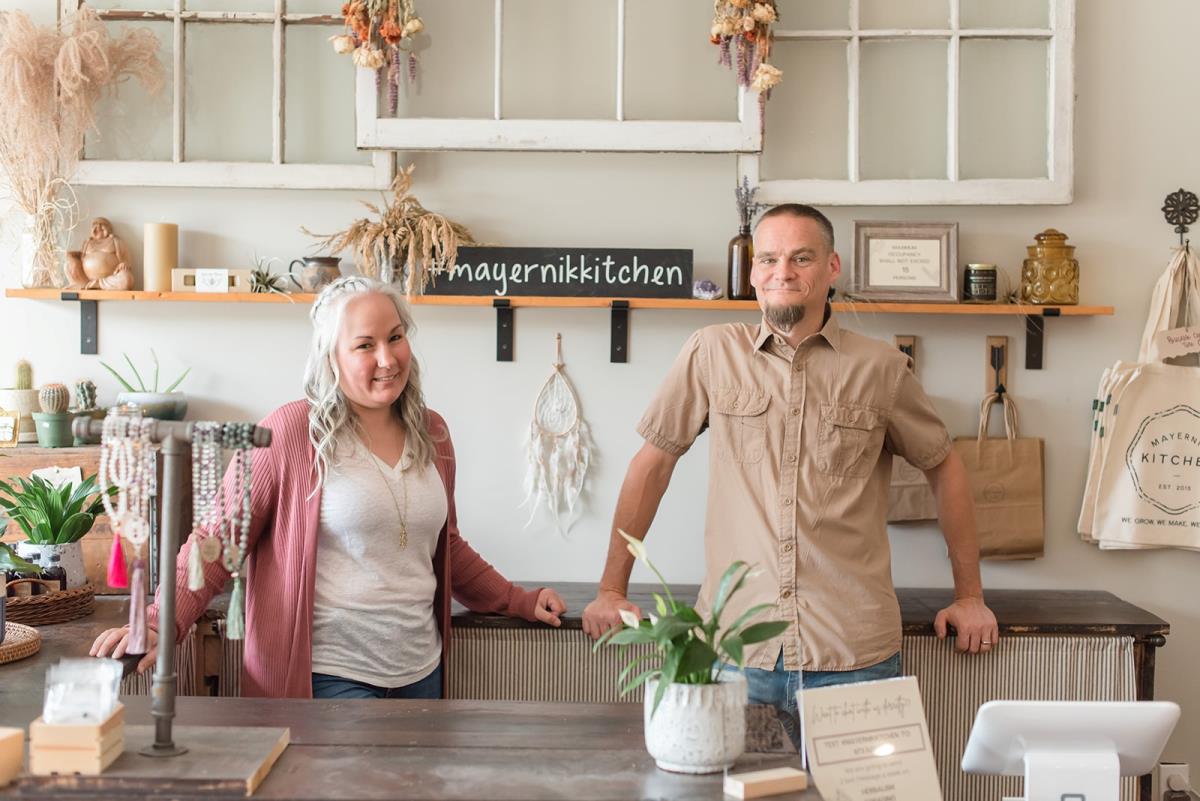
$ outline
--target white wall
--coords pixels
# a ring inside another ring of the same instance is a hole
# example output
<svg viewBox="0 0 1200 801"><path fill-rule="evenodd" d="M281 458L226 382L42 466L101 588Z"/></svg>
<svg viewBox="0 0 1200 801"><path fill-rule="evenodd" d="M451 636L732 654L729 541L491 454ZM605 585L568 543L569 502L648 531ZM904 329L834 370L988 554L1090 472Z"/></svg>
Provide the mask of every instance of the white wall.
<svg viewBox="0 0 1200 801"><path fill-rule="evenodd" d="M1200 763L1200 692L1192 678L1200 652L1200 611L1190 592L1200 556L1184 552L1101 552L1080 542L1074 530L1085 469L1091 393L1105 364L1134 357L1153 282L1165 266L1175 236L1158 211L1167 192L1200 184L1200 163L1193 133L1200 124L1189 53L1200 22L1200 7L1186 0L1152 3L1086 0L1078 5L1076 200L1071 206L1020 208L829 208L846 259L855 219L904 219L960 222L960 261L993 261L1015 277L1026 244L1045 227L1064 229L1079 248L1083 303L1115 305L1116 317L1048 320L1045 370L1024 371L1023 327L1019 320L882 316L842 322L873 336L919 335L920 376L954 433L970 433L982 388L986 335L1009 335L1015 362L1008 385L1020 404L1024 434L1046 438L1047 556L1037 562L984 565L985 587L1104 589L1166 618L1174 631L1160 654L1157 693L1184 705L1184 719L1165 757ZM630 364L609 364L606 311L517 310L517 362L494 362L494 314L488 309L421 308L416 342L430 403L449 420L459 454L459 513L464 535L505 573L518 580L597 580L604 557L609 518L627 461L640 442L632 430L679 345L697 326L754 316L665 310L633 312ZM724 283L724 245L736 228L731 200L734 160L727 156L450 154L417 156L416 190L423 203L467 223L480 239L507 244L693 248L697 274ZM78 355L78 310L70 304L0 298L0 384L16 358L32 359L38 383L93 378L108 402L116 391L97 359L118 360L123 350L142 363L154 346L168 374L192 366L186 385L195 418L256 418L297 395L309 331L306 306L106 303L100 306L100 357ZM299 225L332 231L359 214L361 193L210 190L85 189L79 192L85 215L107 215L140 253L140 223L154 218L180 222L184 265L245 267L252 253L290 258L310 251ZM563 332L566 361L599 446L586 519L564 540L545 527L521 527L522 442L535 394L548 373L558 331ZM699 452L683 459L648 543L670 581L698 581L706 461ZM893 531L895 581L904 586L949 585L950 577L940 538L932 528ZM5 286L18 284L12 265L0 263Z"/></svg>

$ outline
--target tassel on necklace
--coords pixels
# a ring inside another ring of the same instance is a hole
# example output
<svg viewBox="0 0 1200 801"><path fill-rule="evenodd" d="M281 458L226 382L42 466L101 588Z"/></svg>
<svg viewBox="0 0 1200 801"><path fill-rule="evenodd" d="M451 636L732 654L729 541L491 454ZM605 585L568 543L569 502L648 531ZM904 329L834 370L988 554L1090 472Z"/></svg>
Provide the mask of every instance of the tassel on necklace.
<svg viewBox="0 0 1200 801"><path fill-rule="evenodd" d="M130 608L129 639L126 651L133 654L145 654L147 649L146 624L146 588L145 561L140 557L134 560L130 594L131 601Z"/></svg>
<svg viewBox="0 0 1200 801"><path fill-rule="evenodd" d="M244 588L243 579L239 574L235 574L231 597L226 619L226 638L230 640L242 640L244 636Z"/></svg>
<svg viewBox="0 0 1200 801"><path fill-rule="evenodd" d="M200 553L199 539L194 537L189 545L188 572L188 582L187 587L189 591L196 592L203 589L205 582L203 564Z"/></svg>
<svg viewBox="0 0 1200 801"><path fill-rule="evenodd" d="M108 585L115 588L125 588L129 586L129 581L121 541L121 535L114 531L113 536L113 542L109 560L106 580Z"/></svg>

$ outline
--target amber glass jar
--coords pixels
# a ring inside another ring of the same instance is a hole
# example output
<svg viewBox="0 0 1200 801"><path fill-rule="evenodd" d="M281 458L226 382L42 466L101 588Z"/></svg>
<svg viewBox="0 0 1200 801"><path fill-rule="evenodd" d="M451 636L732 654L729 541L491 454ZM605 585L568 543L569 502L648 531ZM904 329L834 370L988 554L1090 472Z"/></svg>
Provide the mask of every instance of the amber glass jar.
<svg viewBox="0 0 1200 801"><path fill-rule="evenodd" d="M738 235L731 239L728 246L727 297L733 300L756 300L756 293L750 281L750 276L753 257L753 241L748 224L740 228Z"/></svg>
<svg viewBox="0 0 1200 801"><path fill-rule="evenodd" d="M1035 236L1036 244L1027 247L1028 257L1023 263L1020 292L1021 302L1035 304L1076 305L1079 301L1079 264L1073 256L1074 246L1066 245L1067 235L1054 229L1048 229Z"/></svg>

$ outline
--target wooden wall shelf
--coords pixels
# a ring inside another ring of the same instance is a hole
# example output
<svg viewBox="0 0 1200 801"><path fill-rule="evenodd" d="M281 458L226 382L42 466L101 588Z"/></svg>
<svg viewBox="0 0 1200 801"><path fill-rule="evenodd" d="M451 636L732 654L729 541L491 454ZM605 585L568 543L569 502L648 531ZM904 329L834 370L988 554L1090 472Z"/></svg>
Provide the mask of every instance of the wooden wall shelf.
<svg viewBox="0 0 1200 801"><path fill-rule="evenodd" d="M632 309L658 309L757 312L759 307L755 301L586 297L533 297L447 296L426 295L410 298L412 305L494 307L497 311L497 359L511 362L513 355L513 310L517 308L606 308L612 310L612 362L627 362L628 312ZM855 314L896 314L994 316L1024 316L1026 324L1026 369L1042 369L1045 317L1110 316L1115 312L1112 306L1045 306L1014 304L892 303L834 302L834 311ZM6 289L5 297L79 302L81 306L81 352L88 355L98 353L98 301L309 304L316 298L315 294L198 293L94 290L70 291L55 289Z"/></svg>

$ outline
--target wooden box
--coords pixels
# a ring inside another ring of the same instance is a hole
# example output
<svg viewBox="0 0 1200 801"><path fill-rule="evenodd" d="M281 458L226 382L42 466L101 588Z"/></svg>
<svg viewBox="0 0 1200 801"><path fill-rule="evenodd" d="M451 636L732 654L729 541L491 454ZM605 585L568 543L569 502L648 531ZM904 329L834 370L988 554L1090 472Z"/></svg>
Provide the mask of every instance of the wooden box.
<svg viewBox="0 0 1200 801"><path fill-rule="evenodd" d="M39 776L75 774L98 775L121 755L124 749L124 707L119 703L111 715L103 721L95 724L49 724L39 718L30 724L30 744L29 773Z"/></svg>
<svg viewBox="0 0 1200 801"><path fill-rule="evenodd" d="M23 762L25 733L23 729L15 728L0 727L0 789L11 782L21 773Z"/></svg>

